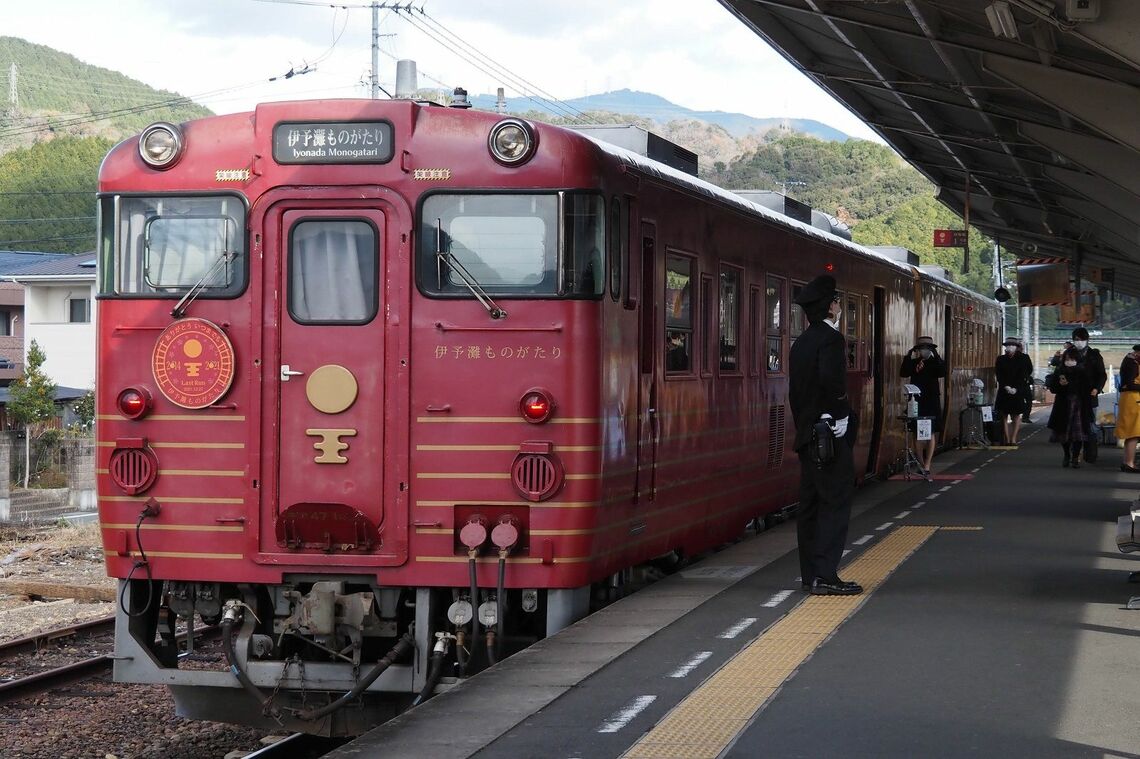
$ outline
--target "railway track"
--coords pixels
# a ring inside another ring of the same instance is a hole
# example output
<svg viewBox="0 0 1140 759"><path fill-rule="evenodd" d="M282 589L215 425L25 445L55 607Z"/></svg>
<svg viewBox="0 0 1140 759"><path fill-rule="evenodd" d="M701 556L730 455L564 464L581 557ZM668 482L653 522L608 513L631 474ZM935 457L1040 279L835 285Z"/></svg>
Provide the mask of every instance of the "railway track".
<svg viewBox="0 0 1140 759"><path fill-rule="evenodd" d="M333 739L301 733L296 733L245 756L244 759L317 759L337 747L346 743L348 739Z"/></svg>

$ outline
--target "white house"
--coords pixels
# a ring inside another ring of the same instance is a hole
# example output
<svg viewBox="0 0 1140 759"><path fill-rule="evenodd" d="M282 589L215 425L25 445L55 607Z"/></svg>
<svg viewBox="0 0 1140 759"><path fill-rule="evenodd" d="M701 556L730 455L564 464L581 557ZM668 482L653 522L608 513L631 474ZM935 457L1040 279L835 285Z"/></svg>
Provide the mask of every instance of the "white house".
<svg viewBox="0 0 1140 759"><path fill-rule="evenodd" d="M42 369L55 384L75 388L94 388L96 337L94 328L96 279L96 254L89 253L71 256L22 269L6 279L23 285L25 290L24 307L24 356L32 340L36 341L47 357Z"/></svg>

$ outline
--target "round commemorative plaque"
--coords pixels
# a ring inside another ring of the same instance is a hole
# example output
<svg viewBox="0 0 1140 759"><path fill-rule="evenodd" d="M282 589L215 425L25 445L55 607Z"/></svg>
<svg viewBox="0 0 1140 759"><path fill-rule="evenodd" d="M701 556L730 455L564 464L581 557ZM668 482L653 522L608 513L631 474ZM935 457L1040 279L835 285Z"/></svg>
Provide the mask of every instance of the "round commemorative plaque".
<svg viewBox="0 0 1140 759"><path fill-rule="evenodd" d="M234 376L234 352L232 344L221 328L209 321L199 318L185 318L172 323L158 336L152 356L152 371L158 387L166 398L180 407L191 409L205 408L221 399L231 386Z"/></svg>

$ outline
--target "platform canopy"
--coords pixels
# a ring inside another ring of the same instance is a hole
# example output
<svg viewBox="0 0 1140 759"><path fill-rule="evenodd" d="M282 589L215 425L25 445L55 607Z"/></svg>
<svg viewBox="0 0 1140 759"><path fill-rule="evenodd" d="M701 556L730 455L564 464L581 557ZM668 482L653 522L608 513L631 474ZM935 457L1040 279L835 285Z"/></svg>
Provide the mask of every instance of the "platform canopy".
<svg viewBox="0 0 1140 759"><path fill-rule="evenodd" d="M1129 0L719 0L726 7L791 62L859 116L938 187L938 198L956 213L964 216L968 199L970 224L996 239L1017 257L1061 257L1074 261L1083 279L1110 285L1116 292L1140 296L1140 2Z"/></svg>

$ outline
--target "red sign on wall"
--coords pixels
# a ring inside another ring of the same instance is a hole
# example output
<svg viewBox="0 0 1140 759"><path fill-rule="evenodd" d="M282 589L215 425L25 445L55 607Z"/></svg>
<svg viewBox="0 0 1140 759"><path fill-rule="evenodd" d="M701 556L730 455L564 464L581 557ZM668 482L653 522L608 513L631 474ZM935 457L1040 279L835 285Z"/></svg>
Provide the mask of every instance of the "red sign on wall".
<svg viewBox="0 0 1140 759"><path fill-rule="evenodd" d="M941 229L934 230L933 247L966 247L968 243L967 230L958 230Z"/></svg>

